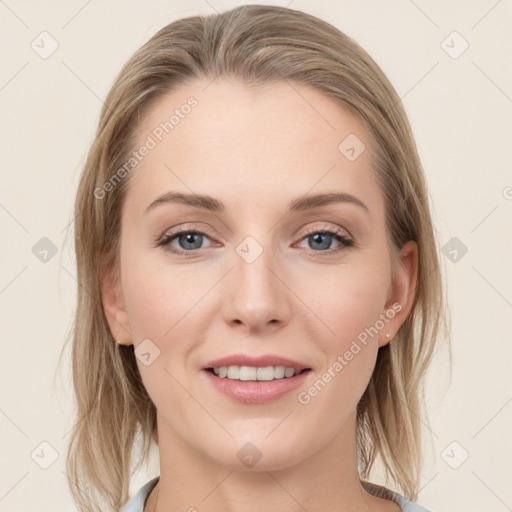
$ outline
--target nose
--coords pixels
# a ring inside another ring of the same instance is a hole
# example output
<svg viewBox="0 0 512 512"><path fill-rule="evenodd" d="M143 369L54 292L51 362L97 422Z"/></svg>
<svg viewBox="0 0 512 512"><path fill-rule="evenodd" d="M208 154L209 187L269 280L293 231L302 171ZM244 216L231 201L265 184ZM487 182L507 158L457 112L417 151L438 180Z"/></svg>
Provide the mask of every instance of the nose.
<svg viewBox="0 0 512 512"><path fill-rule="evenodd" d="M244 253L243 246L233 255L233 261L234 267L225 283L225 291L223 305L223 313L225 321L232 326L237 326L252 334L256 333L267 334L281 328L289 322L291 307L292 294L286 284L286 275L275 256L270 248L257 248L249 243L249 251ZM262 252L254 260L246 254L257 250Z"/></svg>

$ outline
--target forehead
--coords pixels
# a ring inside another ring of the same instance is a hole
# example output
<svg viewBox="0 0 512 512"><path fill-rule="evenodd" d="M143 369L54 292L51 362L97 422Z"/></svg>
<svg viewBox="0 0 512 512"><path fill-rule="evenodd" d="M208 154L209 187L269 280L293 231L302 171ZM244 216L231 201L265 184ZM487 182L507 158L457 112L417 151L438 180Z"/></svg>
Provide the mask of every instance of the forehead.
<svg viewBox="0 0 512 512"><path fill-rule="evenodd" d="M238 80L218 78L216 80L196 79L161 97L154 102L138 128L136 150L145 145L151 148L131 172L127 198L134 208L147 206L155 197L169 190L202 193L221 198L227 204L231 202L240 206L268 206L267 201L288 201L304 194L337 191L353 194L378 210L384 207L370 163L370 141L366 130L359 118L337 102L310 86L283 81L256 86L250 86Z"/></svg>

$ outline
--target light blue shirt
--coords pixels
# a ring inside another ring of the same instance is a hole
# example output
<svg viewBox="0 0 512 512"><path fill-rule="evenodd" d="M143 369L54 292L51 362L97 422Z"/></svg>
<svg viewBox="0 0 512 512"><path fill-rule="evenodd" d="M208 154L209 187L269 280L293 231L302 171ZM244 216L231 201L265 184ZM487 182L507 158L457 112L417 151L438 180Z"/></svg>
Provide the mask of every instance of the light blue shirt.
<svg viewBox="0 0 512 512"><path fill-rule="evenodd" d="M427 509L417 504L406 499L402 496L382 486L366 481L360 481L366 491L375 496L378 497L395 501L400 507L402 512L429 512ZM134 496L126 502L120 510L120 512L143 512L144 505L146 500L154 486L158 483L159 477L156 477L142 486Z"/></svg>

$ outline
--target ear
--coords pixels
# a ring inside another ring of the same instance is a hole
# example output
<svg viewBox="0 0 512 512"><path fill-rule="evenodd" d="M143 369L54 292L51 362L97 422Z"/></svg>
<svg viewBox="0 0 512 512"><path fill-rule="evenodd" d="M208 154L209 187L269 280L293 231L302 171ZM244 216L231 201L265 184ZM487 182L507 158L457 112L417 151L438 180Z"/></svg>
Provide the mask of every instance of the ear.
<svg viewBox="0 0 512 512"><path fill-rule="evenodd" d="M101 284L100 283L103 309L112 335L116 342L123 345L129 345L133 344L128 315L125 308L124 299L120 279L116 278L116 273L111 266L104 265L101 270L100 276Z"/></svg>
<svg viewBox="0 0 512 512"><path fill-rule="evenodd" d="M400 251L398 266L395 278L391 285L391 291L385 306L384 314L389 319L385 326L379 333L379 347L386 345L391 341L396 333L407 317L411 309L414 302L417 278L418 262L418 253L416 241L408 241Z"/></svg>

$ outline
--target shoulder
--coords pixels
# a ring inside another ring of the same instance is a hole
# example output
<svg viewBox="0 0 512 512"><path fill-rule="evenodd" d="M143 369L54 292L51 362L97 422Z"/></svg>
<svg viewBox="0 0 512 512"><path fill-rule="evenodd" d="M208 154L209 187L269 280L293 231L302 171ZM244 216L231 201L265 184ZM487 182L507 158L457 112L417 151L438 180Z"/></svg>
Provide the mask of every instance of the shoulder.
<svg viewBox="0 0 512 512"><path fill-rule="evenodd" d="M144 505L146 500L154 486L156 485L159 479L159 475L142 486L132 498L128 501L121 507L120 512L143 512Z"/></svg>
<svg viewBox="0 0 512 512"><path fill-rule="evenodd" d="M365 490L371 494L378 497L392 500L396 502L400 507L402 512L430 512L430 511L418 504L410 501L405 498L399 494L394 492L387 488L367 481L361 480L361 483Z"/></svg>
<svg viewBox="0 0 512 512"><path fill-rule="evenodd" d="M414 502L408 500L399 494L392 491L382 486L366 481L361 480L361 483L367 492L375 496L392 500L398 504L403 512L429 512L427 509ZM149 494L160 478L157 476L143 485L131 499L123 505L119 512L143 512L145 502Z"/></svg>

